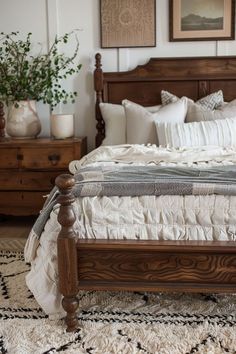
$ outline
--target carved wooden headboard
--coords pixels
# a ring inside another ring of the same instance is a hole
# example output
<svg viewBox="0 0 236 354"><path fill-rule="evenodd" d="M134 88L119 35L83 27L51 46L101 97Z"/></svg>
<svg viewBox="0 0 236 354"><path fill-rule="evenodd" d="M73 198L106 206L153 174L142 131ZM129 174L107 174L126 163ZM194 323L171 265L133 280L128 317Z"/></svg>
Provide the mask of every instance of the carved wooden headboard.
<svg viewBox="0 0 236 354"><path fill-rule="evenodd" d="M236 57L204 57L172 58L151 58L147 64L137 66L134 70L123 72L103 72L101 68L101 56L98 52L95 57L96 59L96 68L94 72L94 83L96 94L96 116L97 124L96 147L100 145L105 136L105 125L99 107L99 102L107 102L117 104L121 104L122 99L128 99L144 106L152 106L160 103L160 90L167 90L180 97L187 96L195 100L220 89L223 90L225 101L229 101L236 98Z"/></svg>

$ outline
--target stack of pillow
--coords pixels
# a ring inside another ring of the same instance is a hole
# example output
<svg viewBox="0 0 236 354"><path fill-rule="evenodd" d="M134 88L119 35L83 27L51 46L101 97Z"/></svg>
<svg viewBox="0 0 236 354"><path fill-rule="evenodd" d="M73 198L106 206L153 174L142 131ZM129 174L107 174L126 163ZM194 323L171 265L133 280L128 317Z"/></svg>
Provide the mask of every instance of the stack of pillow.
<svg viewBox="0 0 236 354"><path fill-rule="evenodd" d="M195 102L187 97L180 98L166 91L161 91L161 97L162 105L148 107L144 107L128 100L124 100L121 105L105 103L100 103L100 107L106 128L106 136L102 145L131 144L154 144L173 147L210 145L227 146L236 144L236 99L226 104L224 100L222 91L220 90L205 97Z"/></svg>

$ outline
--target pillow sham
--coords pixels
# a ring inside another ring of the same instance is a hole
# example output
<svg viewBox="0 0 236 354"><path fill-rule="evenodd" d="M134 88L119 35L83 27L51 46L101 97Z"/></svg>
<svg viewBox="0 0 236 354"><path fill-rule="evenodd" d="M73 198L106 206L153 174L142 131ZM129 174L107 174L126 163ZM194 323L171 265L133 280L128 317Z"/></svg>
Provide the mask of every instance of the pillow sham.
<svg viewBox="0 0 236 354"><path fill-rule="evenodd" d="M210 94L196 101L195 103L205 108L206 109L211 110L219 108L224 102L224 99L222 89L218 91ZM163 106L172 102L175 102L180 98L175 95L167 91L163 90L161 92L161 101ZM189 102L194 102L194 101L188 98Z"/></svg>
<svg viewBox="0 0 236 354"><path fill-rule="evenodd" d="M222 104L220 108L216 110L207 110L199 105L191 103L190 101L188 104L188 112L186 118L186 122L194 122L205 121L222 119L227 118L231 118L236 117L236 99L224 105L223 106Z"/></svg>
<svg viewBox="0 0 236 354"><path fill-rule="evenodd" d="M182 98L178 100L178 101L165 106L161 106L157 112L153 113L149 112L148 110L141 106L128 100L123 100L122 103L125 109L126 118L127 124L126 123L127 135L127 143L130 144L158 144L158 141L154 121L161 122L180 123L184 122L187 110L187 98Z"/></svg>
<svg viewBox="0 0 236 354"><path fill-rule="evenodd" d="M227 146L231 146L236 144L236 117L232 118L228 118L219 120L207 121L179 124L175 124L163 123L155 122L156 126L157 133L160 145L165 146L177 148L182 147L200 146L209 145L214 145L226 147Z"/></svg>
<svg viewBox="0 0 236 354"><path fill-rule="evenodd" d="M164 90L161 90L161 102L163 106L167 105L171 103L177 102L180 98L177 96L173 94L168 91ZM186 97L186 99L192 101L190 102L195 102L189 98L185 96L181 96L184 97Z"/></svg>
<svg viewBox="0 0 236 354"><path fill-rule="evenodd" d="M126 118L124 108L123 106L118 104L104 103L100 103L99 105L101 112L103 118L105 123L105 137L101 145L117 145L126 143ZM162 106L157 105L155 106L145 107L150 112L155 112Z"/></svg>
<svg viewBox="0 0 236 354"><path fill-rule="evenodd" d="M99 105L103 119L105 123L105 137L102 143L102 145L112 145L125 144L126 142L126 119L124 109L122 105L106 103L100 103Z"/></svg>
<svg viewBox="0 0 236 354"><path fill-rule="evenodd" d="M196 103L200 105L204 108L208 110L218 109L224 102L224 99L222 90L219 90L206 96L196 101Z"/></svg>

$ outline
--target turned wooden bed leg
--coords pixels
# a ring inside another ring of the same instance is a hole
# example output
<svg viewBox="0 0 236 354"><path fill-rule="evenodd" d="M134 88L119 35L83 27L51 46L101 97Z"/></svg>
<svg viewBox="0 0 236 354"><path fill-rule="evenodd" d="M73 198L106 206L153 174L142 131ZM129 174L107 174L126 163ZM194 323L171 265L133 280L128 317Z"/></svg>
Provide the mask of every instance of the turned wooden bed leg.
<svg viewBox="0 0 236 354"><path fill-rule="evenodd" d="M76 219L72 204L75 199L72 193L72 188L74 187L75 181L71 175L62 174L56 178L56 184L59 189L60 193L57 201L61 204L58 216L58 220L61 226L61 230L58 236L57 246L58 252L58 264L59 290L63 296L62 305L67 314L65 320L67 327L67 331L70 332L74 331L77 327L78 321L76 312L78 307L78 298L77 300L78 287L77 252L73 225Z"/></svg>

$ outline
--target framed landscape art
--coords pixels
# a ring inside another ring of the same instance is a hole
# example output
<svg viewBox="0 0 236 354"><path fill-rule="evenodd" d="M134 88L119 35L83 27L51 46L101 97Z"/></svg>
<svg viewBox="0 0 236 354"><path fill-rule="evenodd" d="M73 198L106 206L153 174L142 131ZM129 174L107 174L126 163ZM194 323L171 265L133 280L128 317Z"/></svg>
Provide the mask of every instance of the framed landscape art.
<svg viewBox="0 0 236 354"><path fill-rule="evenodd" d="M169 0L170 34L170 41L183 41L206 40L229 40L234 39L235 0Z"/></svg>
<svg viewBox="0 0 236 354"><path fill-rule="evenodd" d="M101 33L101 48L138 47L154 47L156 44L156 0L100 0L100 11Z"/></svg>

